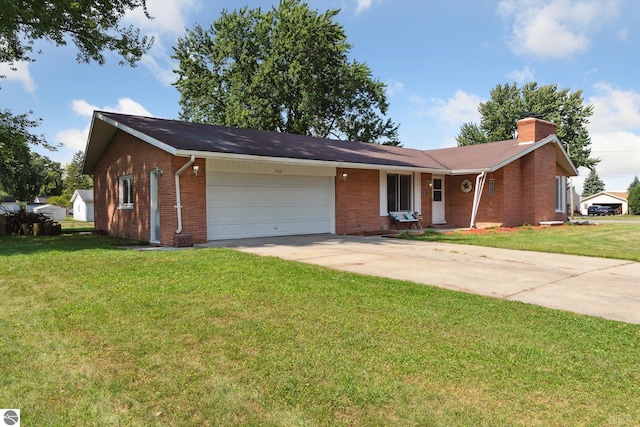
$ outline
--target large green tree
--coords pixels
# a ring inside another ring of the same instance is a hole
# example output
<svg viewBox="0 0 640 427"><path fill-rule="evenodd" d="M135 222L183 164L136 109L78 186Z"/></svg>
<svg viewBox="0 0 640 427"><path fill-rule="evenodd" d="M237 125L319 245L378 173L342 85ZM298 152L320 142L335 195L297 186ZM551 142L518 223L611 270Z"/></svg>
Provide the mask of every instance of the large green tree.
<svg viewBox="0 0 640 427"><path fill-rule="evenodd" d="M301 134L323 137L398 145L398 126L385 116L388 108L384 84L373 77L368 65L348 59L351 47L341 26L333 21L339 10L329 10L323 13L309 9L308 5L297 0L282 0L277 7L269 10L243 8L232 12L226 11L207 30L197 25L178 41L174 49L174 58L178 60L178 79L174 84L181 94L182 117L197 122Z"/></svg>
<svg viewBox="0 0 640 427"><path fill-rule="evenodd" d="M48 167L43 157L32 154L30 147L39 145L51 150L56 150L55 146L48 144L43 136L32 133L32 129L40 125L40 120L31 119L28 114L15 115L9 110L0 110L0 189L12 196L21 200L29 200L39 192L43 183L44 168Z"/></svg>
<svg viewBox="0 0 640 427"><path fill-rule="evenodd" d="M91 177L82 173L84 161L84 154L82 151L78 151L73 157L71 162L65 166L63 185L64 187L64 194L72 195L76 189L88 189L93 188L93 181Z"/></svg>
<svg viewBox="0 0 640 427"><path fill-rule="evenodd" d="M36 40L47 40L59 45L66 45L69 40L73 41L78 50L77 58L79 62L95 61L101 64L105 62L103 50L116 51L122 58L121 63L134 64L149 50L154 39L140 35L139 28L121 26L121 20L127 11L142 7L146 11L146 0L112 0L108 1L94 0L0 0L0 62L33 61L33 45Z"/></svg>
<svg viewBox="0 0 640 427"><path fill-rule="evenodd" d="M628 195L628 202L630 213L634 215L640 215L640 185L639 185L632 188Z"/></svg>
<svg viewBox="0 0 640 427"><path fill-rule="evenodd" d="M586 167L592 170L600 160L596 158L591 158L590 137L586 126L589 122L589 118L593 113L593 105L585 105L581 90L573 91L566 89L559 89L555 84L540 86L533 81L520 87L516 84L498 84L490 93L490 100L480 104L479 109L481 116L480 124L466 123L462 125L460 133L457 138L458 145L462 146L516 138L517 122L527 114L535 114L543 119L558 124L557 136L564 144L572 161L576 167Z"/></svg>
<svg viewBox="0 0 640 427"><path fill-rule="evenodd" d="M31 152L31 163L34 170L37 174L37 195L48 196L60 196L63 191L63 171L60 163L53 161L47 157L34 152Z"/></svg>
<svg viewBox="0 0 640 427"><path fill-rule="evenodd" d="M632 181L629 185L627 189L627 193L631 193L632 189L636 187L636 186L640 186L640 180L639 180L637 175L635 175L633 180Z"/></svg>
<svg viewBox="0 0 640 427"><path fill-rule="evenodd" d="M605 185L598 175L595 169L591 169L590 173L585 180L583 186L583 190L581 196L586 197L596 194L605 190Z"/></svg>

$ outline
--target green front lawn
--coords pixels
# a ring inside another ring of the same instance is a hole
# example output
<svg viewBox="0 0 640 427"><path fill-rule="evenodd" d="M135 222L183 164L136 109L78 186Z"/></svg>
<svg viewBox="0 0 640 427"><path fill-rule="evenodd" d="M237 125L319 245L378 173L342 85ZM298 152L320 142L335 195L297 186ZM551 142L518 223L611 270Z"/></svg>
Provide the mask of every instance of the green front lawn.
<svg viewBox="0 0 640 427"><path fill-rule="evenodd" d="M633 325L398 281L358 275L222 249L167 251L133 251L117 249L112 239L77 234L33 239L22 237L0 238L0 407L21 409L23 425L173 425L177 426L230 425L290 426L363 425L561 426L570 425L617 426L640 425L640 325Z"/></svg>
<svg viewBox="0 0 640 427"><path fill-rule="evenodd" d="M640 224L632 224L569 225L557 227L538 228L532 227L520 227L506 231L495 229L479 230L479 235L474 232L461 230L449 233L443 233L433 230L429 230L422 235L406 235L402 237L428 241L435 241L513 249L602 257L636 261L640 261Z"/></svg>

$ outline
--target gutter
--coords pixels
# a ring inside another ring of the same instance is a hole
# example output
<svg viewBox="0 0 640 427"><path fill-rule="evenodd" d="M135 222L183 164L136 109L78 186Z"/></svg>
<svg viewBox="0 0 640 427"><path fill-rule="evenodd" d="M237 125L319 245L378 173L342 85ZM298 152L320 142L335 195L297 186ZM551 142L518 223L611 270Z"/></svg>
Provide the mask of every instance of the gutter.
<svg viewBox="0 0 640 427"><path fill-rule="evenodd" d="M470 228L477 228L475 223L476 221L476 217L483 189L486 178L486 172L481 172L476 178L476 183L475 187L473 205L472 209L472 213L470 223Z"/></svg>
<svg viewBox="0 0 640 427"><path fill-rule="evenodd" d="M175 174L176 198L176 204L175 208L177 208L177 215L178 227L175 233L179 235L182 231L183 226L182 223L182 211L180 189L179 175L188 167L195 162L195 156L191 154L190 160L179 169Z"/></svg>

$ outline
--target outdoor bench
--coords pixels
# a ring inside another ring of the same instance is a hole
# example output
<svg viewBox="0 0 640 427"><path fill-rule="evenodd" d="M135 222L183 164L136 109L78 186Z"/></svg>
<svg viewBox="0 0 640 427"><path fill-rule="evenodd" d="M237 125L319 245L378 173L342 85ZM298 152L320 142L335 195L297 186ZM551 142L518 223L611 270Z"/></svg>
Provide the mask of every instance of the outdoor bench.
<svg viewBox="0 0 640 427"><path fill-rule="evenodd" d="M396 229L399 230L399 224L403 223L407 223L407 229L409 229L413 223L417 229L422 228L419 217L415 214L411 212L405 211L390 211L389 215L391 219L391 225L395 225Z"/></svg>

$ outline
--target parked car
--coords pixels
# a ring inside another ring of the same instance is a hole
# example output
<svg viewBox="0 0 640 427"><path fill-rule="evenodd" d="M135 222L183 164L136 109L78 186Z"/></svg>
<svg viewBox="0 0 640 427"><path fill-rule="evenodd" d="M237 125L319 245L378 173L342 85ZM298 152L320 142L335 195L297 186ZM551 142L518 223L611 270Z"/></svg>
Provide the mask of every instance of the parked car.
<svg viewBox="0 0 640 427"><path fill-rule="evenodd" d="M598 215L598 210L600 206L594 205L588 207L588 215Z"/></svg>
<svg viewBox="0 0 640 427"><path fill-rule="evenodd" d="M607 206L600 206L597 211L597 215L602 216L611 215L615 215L615 212L611 207Z"/></svg>

